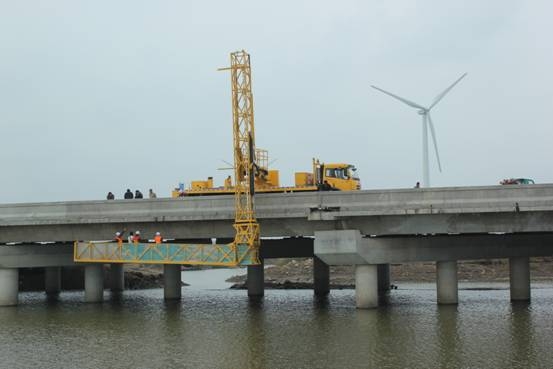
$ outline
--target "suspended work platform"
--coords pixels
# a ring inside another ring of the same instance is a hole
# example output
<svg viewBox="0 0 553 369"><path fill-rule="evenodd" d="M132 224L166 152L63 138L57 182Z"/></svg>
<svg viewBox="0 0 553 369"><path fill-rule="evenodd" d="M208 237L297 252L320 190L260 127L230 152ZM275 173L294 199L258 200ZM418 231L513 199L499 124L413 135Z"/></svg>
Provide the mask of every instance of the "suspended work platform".
<svg viewBox="0 0 553 369"><path fill-rule="evenodd" d="M258 264L257 249L253 249L247 244L237 244L233 242L228 244L202 244L140 243L94 242L74 242L74 261L79 262L108 263L162 264L177 264L223 266L242 266Z"/></svg>

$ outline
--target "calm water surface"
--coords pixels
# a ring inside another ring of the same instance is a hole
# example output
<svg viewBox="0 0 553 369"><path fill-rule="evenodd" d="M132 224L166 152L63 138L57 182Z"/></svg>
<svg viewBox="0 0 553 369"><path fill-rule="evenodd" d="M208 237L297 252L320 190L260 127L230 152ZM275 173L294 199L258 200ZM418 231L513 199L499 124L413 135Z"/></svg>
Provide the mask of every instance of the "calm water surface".
<svg viewBox="0 0 553 369"><path fill-rule="evenodd" d="M122 297L105 293L106 302L102 304L83 304L83 292L63 292L58 301L47 302L43 293L21 293L19 307L0 308L0 368L349 368L553 368L553 284L534 285L531 304L511 305L507 285L492 285L502 289L486 290L462 289L459 293L461 303L456 307L435 305L435 289L433 284L410 284L393 291L386 306L373 310L355 310L353 290L333 291L325 302L314 299L311 291L268 290L262 302L249 302L244 291L184 287L182 302L164 303L162 290L126 291ZM482 286L474 284L460 284L461 289ZM210 279L205 274L197 273L197 280ZM184 278L189 283L196 277ZM219 280L221 288L227 287Z"/></svg>

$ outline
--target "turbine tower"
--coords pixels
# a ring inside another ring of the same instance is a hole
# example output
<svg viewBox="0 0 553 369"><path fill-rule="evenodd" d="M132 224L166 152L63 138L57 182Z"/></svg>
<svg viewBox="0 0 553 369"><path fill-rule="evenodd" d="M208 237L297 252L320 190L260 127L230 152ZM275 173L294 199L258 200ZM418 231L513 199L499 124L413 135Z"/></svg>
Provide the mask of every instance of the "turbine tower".
<svg viewBox="0 0 553 369"><path fill-rule="evenodd" d="M422 116L422 157L423 179L423 187L430 187L429 163L428 146L428 125L430 129L439 169L441 173L441 167L436 136L434 127L430 113L433 107L437 105L453 87L459 83L468 73L464 73L462 76L436 97L429 107L425 107L377 87L378 86L370 85L375 89L396 99L418 110L418 114Z"/></svg>

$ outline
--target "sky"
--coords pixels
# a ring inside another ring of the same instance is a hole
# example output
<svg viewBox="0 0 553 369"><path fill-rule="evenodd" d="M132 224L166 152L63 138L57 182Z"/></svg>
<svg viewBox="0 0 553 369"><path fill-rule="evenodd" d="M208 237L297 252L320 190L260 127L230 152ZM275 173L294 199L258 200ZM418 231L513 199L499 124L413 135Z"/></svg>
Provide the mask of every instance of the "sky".
<svg viewBox="0 0 553 369"><path fill-rule="evenodd" d="M127 188L145 193L151 188L161 197L168 197L173 187L212 176L219 185L232 172L217 169L232 161L232 118L229 73L215 70L229 65L229 52L244 49L251 54L257 147L268 150L273 169L279 169L281 185L292 185L295 171L310 171L313 156L324 162L344 162L356 165L364 189L409 188L422 179L422 123L417 111L369 87L375 85L425 106L463 73L469 73L432 111L443 170L439 173L434 150L430 146L430 175L432 187L494 185L504 178L525 177L540 183L552 183L553 133L553 46L551 42L553 5L550 1L474 1L353 0L333 1L148 1L0 0L0 160L2 165L0 203L86 200L103 199L110 190L120 199Z"/></svg>

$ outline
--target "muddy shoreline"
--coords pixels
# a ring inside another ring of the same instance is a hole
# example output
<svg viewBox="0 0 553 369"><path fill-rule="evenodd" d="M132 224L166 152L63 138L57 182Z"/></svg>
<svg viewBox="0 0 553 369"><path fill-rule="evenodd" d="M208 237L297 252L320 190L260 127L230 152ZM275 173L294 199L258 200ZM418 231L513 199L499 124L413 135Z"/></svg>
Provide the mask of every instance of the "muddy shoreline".
<svg viewBox="0 0 553 369"><path fill-rule="evenodd" d="M265 267L265 289L313 289L313 283L312 258L305 259L272 259L268 261L274 264ZM508 261L504 259L496 260L464 261L458 262L458 276L459 282L509 282L509 268ZM159 265L129 265L125 265L125 289L133 290L142 289L163 288L163 267ZM396 286L406 282L435 282L436 274L434 262L422 263L392 264L390 283ZM542 257L538 258L530 258L531 280L535 282L553 282L553 257ZM330 289L350 289L355 287L353 266L332 266L330 270ZM44 268L27 269L22 268L20 272L20 291L37 291L44 290ZM84 271L82 267L62 268L62 290L84 290ZM227 281L233 283L231 289L246 289L246 275L230 277ZM105 266L105 287L110 286L109 277L109 266ZM198 268L191 267L183 270L197 270ZM183 281L182 286L189 285Z"/></svg>
<svg viewBox="0 0 553 369"><path fill-rule="evenodd" d="M313 289L313 266L312 259L286 259L270 260L276 264L265 267L265 289ZM459 282L509 282L509 265L506 259L494 259L492 260L468 261L459 261L458 266L458 276ZM392 264L390 270L391 276L390 280L391 284L396 285L407 282L435 282L436 274L435 263L431 262L418 262L420 263ZM350 289L355 287L353 266L330 266L330 289ZM532 281L553 282L553 257L530 258L531 277ZM226 280L233 283L232 289L246 289L246 276L235 276Z"/></svg>
<svg viewBox="0 0 553 369"><path fill-rule="evenodd" d="M127 264L124 269L124 288L130 290L163 288L163 267L160 265L135 265ZM21 268L19 278L19 291L40 291L44 290L44 268ZM61 284L62 290L80 290L84 289L84 269L81 267L66 267L62 269ZM109 275L109 266L104 267L104 285L107 289L110 284ZM188 286L183 281L182 286Z"/></svg>

